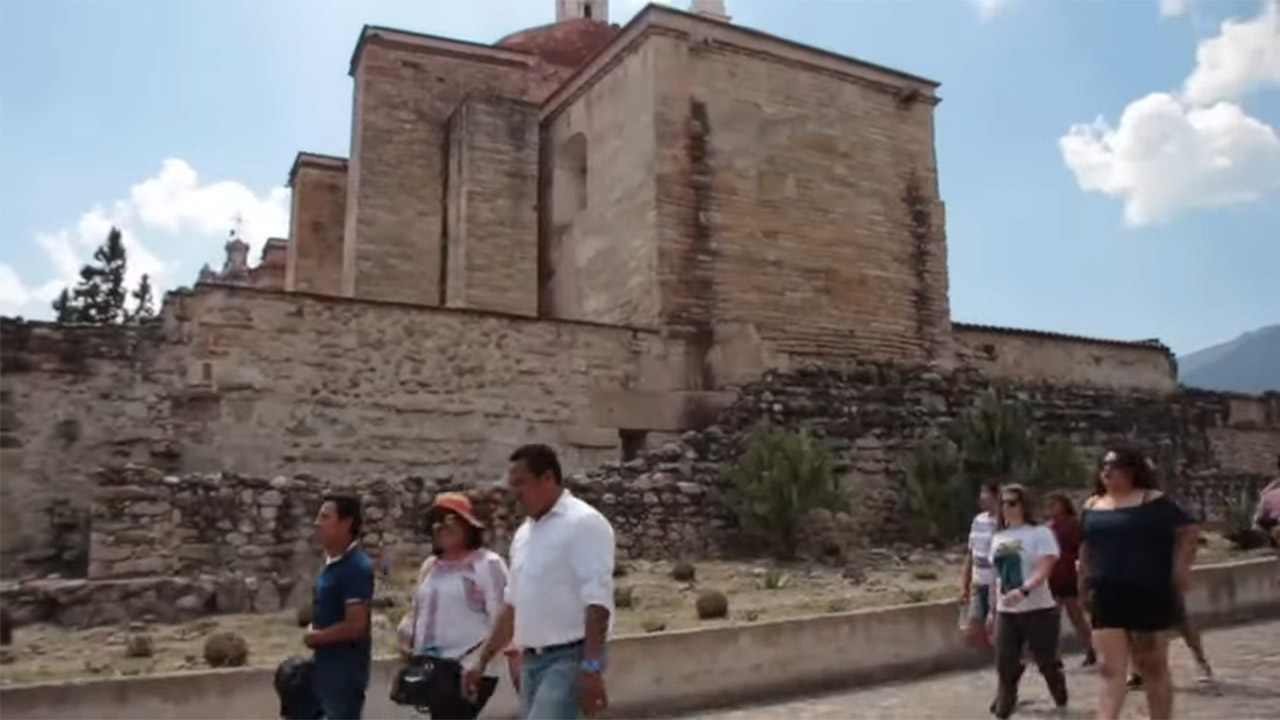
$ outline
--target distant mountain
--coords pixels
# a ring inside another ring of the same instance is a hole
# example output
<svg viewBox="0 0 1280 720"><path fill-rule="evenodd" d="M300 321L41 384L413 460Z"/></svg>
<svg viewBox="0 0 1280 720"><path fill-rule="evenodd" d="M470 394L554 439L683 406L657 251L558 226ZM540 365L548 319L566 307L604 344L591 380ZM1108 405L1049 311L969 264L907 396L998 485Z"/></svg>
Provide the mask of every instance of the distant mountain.
<svg viewBox="0 0 1280 720"><path fill-rule="evenodd" d="M1194 352L1178 358L1179 380L1184 385L1208 389L1256 393L1267 391L1280 391L1280 325L1272 325L1248 332L1230 341Z"/></svg>

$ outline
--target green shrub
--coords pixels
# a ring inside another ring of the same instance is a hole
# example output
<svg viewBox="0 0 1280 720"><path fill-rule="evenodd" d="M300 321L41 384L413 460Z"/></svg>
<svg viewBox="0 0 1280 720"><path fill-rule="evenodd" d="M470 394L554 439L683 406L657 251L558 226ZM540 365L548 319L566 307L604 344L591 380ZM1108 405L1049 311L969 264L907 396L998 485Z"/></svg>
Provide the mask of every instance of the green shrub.
<svg viewBox="0 0 1280 720"><path fill-rule="evenodd" d="M727 475L737 491L736 509L741 526L779 559L792 559L796 555L800 530L812 509L825 508L835 511L847 507L847 501L834 470L834 458L825 444L804 431L790 431L763 425L754 430L748 439L745 450L739 461L728 469Z"/></svg>
<svg viewBox="0 0 1280 720"><path fill-rule="evenodd" d="M1033 469L1028 479L1028 485L1035 490L1047 490L1051 489L1074 490L1084 487L1091 487L1094 476L1073 443L1060 438L1053 438L1037 446L1033 464Z"/></svg>
<svg viewBox="0 0 1280 720"><path fill-rule="evenodd" d="M1002 390L993 388L983 393L976 405L963 415L952 428L952 439L962 451L964 474L972 480L971 495L975 495L982 481L988 478L1018 478L1024 483L1034 470L1037 441L1033 423L1023 407L1011 401Z"/></svg>
<svg viewBox="0 0 1280 720"><path fill-rule="evenodd" d="M1017 482L1036 492L1052 489L1075 490L1088 485L1093 476L1075 446L1065 439L1041 437L1026 410L998 388L983 393L975 405L952 424L945 439L930 440L917 447L906 463L906 499L911 515L913 534L918 541L933 544L943 544L962 540L977 508L977 493L985 481Z"/></svg>
<svg viewBox="0 0 1280 720"><path fill-rule="evenodd" d="M908 509L909 530L917 542L938 545L948 544L962 537L972 516L973 492L965 478L962 468L962 455L956 444L949 440L936 439L920 444L910 458L907 469L905 486Z"/></svg>

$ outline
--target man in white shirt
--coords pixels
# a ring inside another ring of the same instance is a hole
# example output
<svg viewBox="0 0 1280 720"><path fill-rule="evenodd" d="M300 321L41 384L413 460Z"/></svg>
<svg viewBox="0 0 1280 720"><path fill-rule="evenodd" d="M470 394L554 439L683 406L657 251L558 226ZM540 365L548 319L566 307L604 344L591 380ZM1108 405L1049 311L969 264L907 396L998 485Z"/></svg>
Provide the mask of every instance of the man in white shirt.
<svg viewBox="0 0 1280 720"><path fill-rule="evenodd" d="M601 513L564 489L560 465L554 451L546 445L523 445L510 456L509 487L517 494L528 516L512 539L510 577L505 593L505 601L491 635L480 653L478 667L466 673L467 688L473 688L490 661L513 641L522 651L520 694L521 716L525 720L567 720L601 712L608 706L603 678L606 644L612 625L613 606L614 530Z"/></svg>
<svg viewBox="0 0 1280 720"><path fill-rule="evenodd" d="M991 588L995 580L995 572L989 558L992 538L997 529L996 515L999 501L999 482L987 481L982 484L979 495L980 512L973 518L969 532L968 549L962 570L960 600L963 616L961 624L967 641L973 648L990 648L990 641L984 629L991 607Z"/></svg>

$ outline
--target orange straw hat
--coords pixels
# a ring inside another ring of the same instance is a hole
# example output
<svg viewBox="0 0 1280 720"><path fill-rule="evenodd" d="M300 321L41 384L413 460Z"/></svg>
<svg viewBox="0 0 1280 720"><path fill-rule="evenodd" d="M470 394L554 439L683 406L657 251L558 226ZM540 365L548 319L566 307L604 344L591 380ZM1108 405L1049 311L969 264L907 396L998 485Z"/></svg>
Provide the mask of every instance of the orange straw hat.
<svg viewBox="0 0 1280 720"><path fill-rule="evenodd" d="M484 530L484 525L475 517L472 503L465 494L457 492L446 492L436 496L432 506L432 512L451 511L476 528Z"/></svg>

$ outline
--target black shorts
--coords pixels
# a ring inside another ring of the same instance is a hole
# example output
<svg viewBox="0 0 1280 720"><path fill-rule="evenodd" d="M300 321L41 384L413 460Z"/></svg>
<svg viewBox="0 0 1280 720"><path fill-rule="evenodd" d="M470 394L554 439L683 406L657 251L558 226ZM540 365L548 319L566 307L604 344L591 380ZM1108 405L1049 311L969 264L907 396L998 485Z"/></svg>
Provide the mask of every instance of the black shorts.
<svg viewBox="0 0 1280 720"><path fill-rule="evenodd" d="M1184 611L1180 595L1171 582L1154 586L1099 582L1091 583L1088 602L1092 628L1097 629L1120 629L1137 632L1152 632L1168 630L1181 622Z"/></svg>

